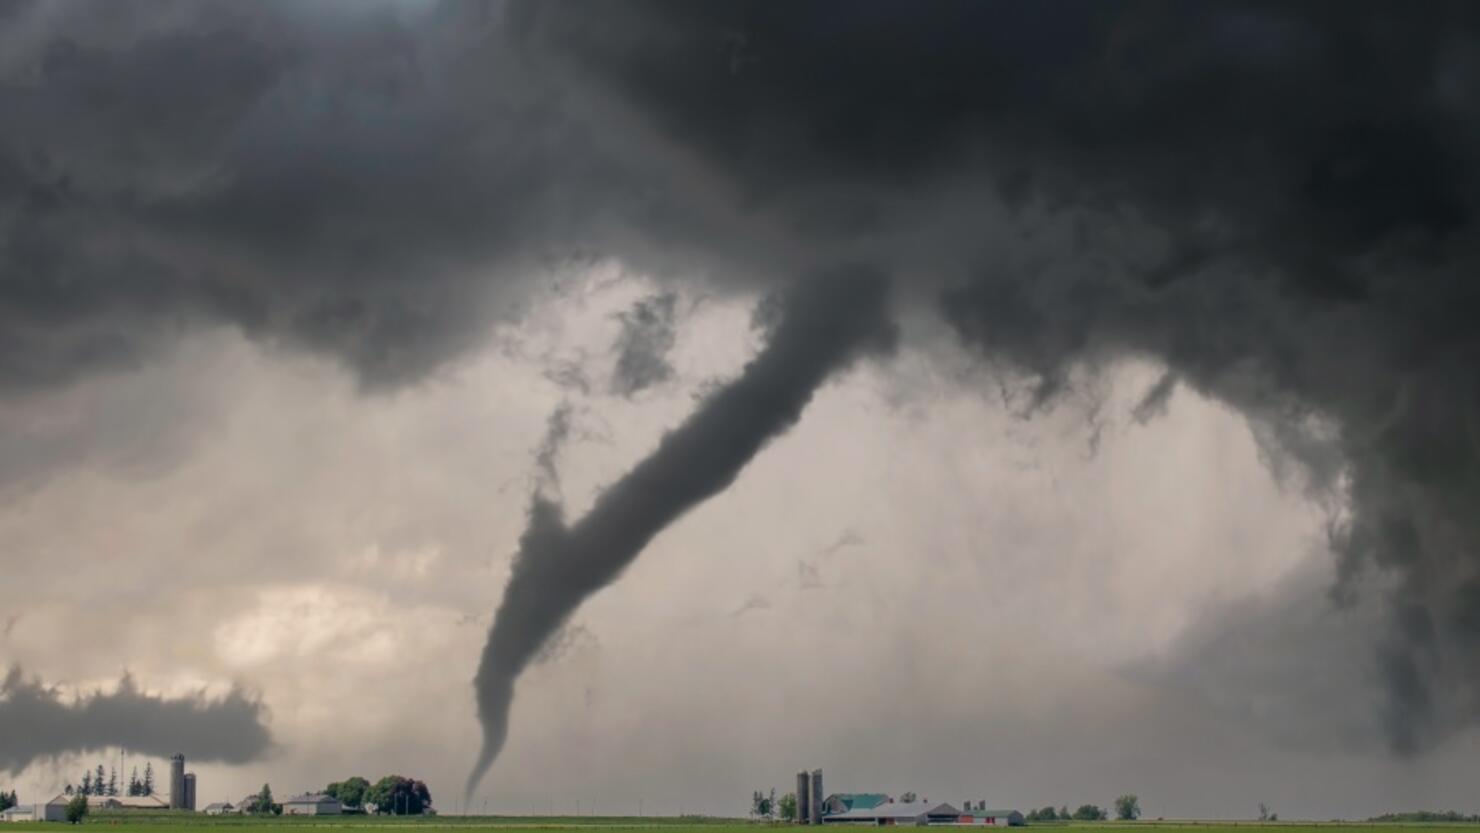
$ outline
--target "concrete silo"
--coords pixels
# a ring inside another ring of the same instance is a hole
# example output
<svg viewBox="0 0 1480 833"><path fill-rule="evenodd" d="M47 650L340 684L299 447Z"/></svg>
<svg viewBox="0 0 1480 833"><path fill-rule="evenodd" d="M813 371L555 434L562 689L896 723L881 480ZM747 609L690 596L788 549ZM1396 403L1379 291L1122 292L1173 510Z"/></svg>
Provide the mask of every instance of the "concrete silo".
<svg viewBox="0 0 1480 833"><path fill-rule="evenodd" d="M822 804L824 796L823 790L822 769L816 769L811 774L811 781L809 793L810 803L810 824L822 824Z"/></svg>
<svg viewBox="0 0 1480 833"><path fill-rule="evenodd" d="M170 772L170 796L169 803L170 809L186 809L186 790L184 766L185 760L183 754L177 753L170 758L171 765Z"/></svg>
<svg viewBox="0 0 1480 833"><path fill-rule="evenodd" d="M797 773L796 780L796 821L800 824L810 823L810 784L809 773L804 770Z"/></svg>

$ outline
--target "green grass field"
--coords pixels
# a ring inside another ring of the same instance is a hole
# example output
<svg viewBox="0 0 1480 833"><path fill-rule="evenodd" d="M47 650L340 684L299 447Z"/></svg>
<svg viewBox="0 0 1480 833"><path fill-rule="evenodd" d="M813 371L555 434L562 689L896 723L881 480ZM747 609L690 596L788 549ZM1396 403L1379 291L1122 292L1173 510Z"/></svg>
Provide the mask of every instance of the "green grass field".
<svg viewBox="0 0 1480 833"><path fill-rule="evenodd" d="M272 833L310 828L343 829L401 827L431 829L489 830L498 833L536 833L553 830L602 828L612 830L660 829L663 833L757 833L770 828L792 828L786 825L753 824L744 820L706 817L472 816L435 816L419 818L366 816L275 818L233 816L211 817L193 814L107 812L90 815L85 825L128 828L119 833L228 833L231 828L252 828L254 833ZM1343 829L1371 831L1378 827L1385 833L1408 831L1431 831L1435 828L1461 829L1480 833L1480 824L1432 823L1295 822L1143 821L1131 823L1104 822L1036 824L1022 829L1076 827L1075 833L1127 833L1127 828L1145 828L1152 833L1254 833L1253 828L1270 828L1269 833L1338 833ZM0 831L45 830L60 833L65 827L54 823L19 823L2 827Z"/></svg>

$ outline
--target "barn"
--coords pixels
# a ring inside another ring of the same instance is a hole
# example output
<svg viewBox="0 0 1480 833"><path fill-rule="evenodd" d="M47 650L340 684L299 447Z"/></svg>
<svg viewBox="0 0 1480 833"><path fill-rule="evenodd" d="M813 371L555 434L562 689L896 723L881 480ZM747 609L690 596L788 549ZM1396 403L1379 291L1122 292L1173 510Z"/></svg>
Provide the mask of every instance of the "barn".
<svg viewBox="0 0 1480 833"><path fill-rule="evenodd" d="M282 809L283 815L338 815L342 813L342 806L338 800L325 794L311 793L291 797L282 803Z"/></svg>
<svg viewBox="0 0 1480 833"><path fill-rule="evenodd" d="M962 812L948 803L934 803L923 801L911 802L886 802L873 807L857 807L838 814L823 815L823 824L840 824L880 826L957 824Z"/></svg>

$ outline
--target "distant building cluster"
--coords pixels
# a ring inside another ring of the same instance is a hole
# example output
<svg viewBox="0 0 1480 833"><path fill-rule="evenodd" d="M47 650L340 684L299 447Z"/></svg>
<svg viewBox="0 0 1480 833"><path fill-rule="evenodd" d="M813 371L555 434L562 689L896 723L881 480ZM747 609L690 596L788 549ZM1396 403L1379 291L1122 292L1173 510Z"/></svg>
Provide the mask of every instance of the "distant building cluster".
<svg viewBox="0 0 1480 833"><path fill-rule="evenodd" d="M345 811L339 800L331 796L319 793L307 793L287 798L281 803L282 815L340 815ZM258 799L256 794L244 796L236 805L228 802L210 804L202 811L207 815L251 814Z"/></svg>
<svg viewBox="0 0 1480 833"><path fill-rule="evenodd" d="M933 802L906 792L897 799L883 792L826 794L823 789L822 770L797 773L796 790L797 821L804 824L892 826L1021 826L1024 822L1024 814L1015 810L988 808L985 800L967 800L958 805L947 802Z"/></svg>
<svg viewBox="0 0 1480 833"><path fill-rule="evenodd" d="M14 806L0 813L0 821L8 822L25 821L65 821L67 804L79 796L85 800L90 811L103 810L133 810L137 811L196 810L196 775L185 771L185 756L178 753L171 757L170 792L168 799L155 795L106 795L61 793L41 804Z"/></svg>

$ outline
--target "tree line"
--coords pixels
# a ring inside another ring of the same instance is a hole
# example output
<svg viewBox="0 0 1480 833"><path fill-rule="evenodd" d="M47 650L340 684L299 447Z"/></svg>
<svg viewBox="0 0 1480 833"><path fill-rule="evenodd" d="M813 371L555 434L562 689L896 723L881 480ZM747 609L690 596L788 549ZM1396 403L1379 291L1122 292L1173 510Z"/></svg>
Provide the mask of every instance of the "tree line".
<svg viewBox="0 0 1480 833"><path fill-rule="evenodd" d="M116 769L110 767L105 771L104 764L97 764L95 772L91 770L85 772L79 786L75 786L69 781L64 788L64 793L69 796L77 795L86 796L119 796L120 790ZM133 770L127 784L123 789L123 794L130 796L151 796L155 794L154 777L151 763L146 763L144 772L141 778L137 766Z"/></svg>
<svg viewBox="0 0 1480 833"><path fill-rule="evenodd" d="M1095 804L1083 804L1071 812L1066 804L1056 810L1052 805L1027 812L1024 816L1025 821L1092 821L1107 820L1110 816L1110 811ZM1116 820L1129 821L1139 818L1142 813L1138 797L1134 794L1126 794L1117 798L1113 804Z"/></svg>
<svg viewBox="0 0 1480 833"><path fill-rule="evenodd" d="M397 775L387 775L373 784L363 777L355 776L340 782L329 783L323 793L335 798L346 808L362 811L372 807L378 815L421 815L431 810L432 796L424 781Z"/></svg>
<svg viewBox="0 0 1480 833"><path fill-rule="evenodd" d="M0 812L18 805L18 799L16 791L12 790L8 793L0 790Z"/></svg>

